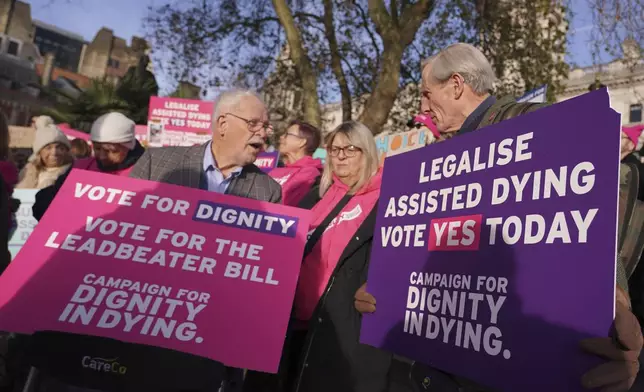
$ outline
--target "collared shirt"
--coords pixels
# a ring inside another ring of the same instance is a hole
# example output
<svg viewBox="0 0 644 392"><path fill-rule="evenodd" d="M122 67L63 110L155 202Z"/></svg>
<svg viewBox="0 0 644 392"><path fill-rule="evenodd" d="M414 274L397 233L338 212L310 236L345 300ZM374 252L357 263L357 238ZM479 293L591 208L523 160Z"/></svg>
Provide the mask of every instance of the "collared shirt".
<svg viewBox="0 0 644 392"><path fill-rule="evenodd" d="M464 133L476 130L483 119L483 117L489 109L496 101L496 97L490 95L467 117L458 133Z"/></svg>
<svg viewBox="0 0 644 392"><path fill-rule="evenodd" d="M222 172L218 168L212 152L211 145L212 142L209 142L205 150L203 161L203 180L201 186L202 189L219 193L225 193L232 180L240 174L242 170L242 167L235 168L228 178L225 178Z"/></svg>

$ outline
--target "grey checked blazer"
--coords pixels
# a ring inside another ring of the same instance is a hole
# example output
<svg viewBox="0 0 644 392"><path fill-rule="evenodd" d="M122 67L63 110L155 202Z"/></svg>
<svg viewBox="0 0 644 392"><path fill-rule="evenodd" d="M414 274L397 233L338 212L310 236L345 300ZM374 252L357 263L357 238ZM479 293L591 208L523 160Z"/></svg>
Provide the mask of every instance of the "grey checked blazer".
<svg viewBox="0 0 644 392"><path fill-rule="evenodd" d="M199 189L204 179L203 166L203 159L208 143L189 147L149 148L141 157L130 172L129 177L154 181ZM282 199L281 188L277 182L253 164L249 164L243 168L242 172L234 179L228 187L226 193L235 196L276 203L281 203Z"/></svg>

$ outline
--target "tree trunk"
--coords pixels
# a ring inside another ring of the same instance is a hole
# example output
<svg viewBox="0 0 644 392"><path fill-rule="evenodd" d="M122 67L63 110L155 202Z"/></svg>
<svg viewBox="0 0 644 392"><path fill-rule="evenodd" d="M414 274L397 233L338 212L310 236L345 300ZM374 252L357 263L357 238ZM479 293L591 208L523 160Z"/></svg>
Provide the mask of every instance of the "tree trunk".
<svg viewBox="0 0 644 392"><path fill-rule="evenodd" d="M351 94L342 66L333 20L334 15L333 10L333 0L323 0L324 6L324 18L325 34L329 44L332 70L335 76L340 88L342 104L342 115L343 121L350 121L352 118L352 101Z"/></svg>
<svg viewBox="0 0 644 392"><path fill-rule="evenodd" d="M375 27L383 42L383 50L381 64L378 74L377 82L371 94L367 100L360 119L374 134L380 133L394 104L398 92L400 76L401 63L404 51L414 39L417 32L424 20L428 17L432 4L432 0L421 0L411 5L406 5L399 17L396 11L393 18L389 13L383 0L368 0L369 10L369 15Z"/></svg>
<svg viewBox="0 0 644 392"><path fill-rule="evenodd" d="M313 70L312 65L302 41L302 38L289 7L285 0L272 0L276 13L281 24L284 28L290 51L290 58L294 63L297 71L302 83L304 121L319 127L321 126L321 114L317 86L317 77Z"/></svg>
<svg viewBox="0 0 644 392"><path fill-rule="evenodd" d="M399 89L400 69L404 47L398 42L385 42L381 60L381 66L376 78L377 82L371 94L367 100L364 108L361 114L360 121L366 125L375 135L381 132L395 101Z"/></svg>

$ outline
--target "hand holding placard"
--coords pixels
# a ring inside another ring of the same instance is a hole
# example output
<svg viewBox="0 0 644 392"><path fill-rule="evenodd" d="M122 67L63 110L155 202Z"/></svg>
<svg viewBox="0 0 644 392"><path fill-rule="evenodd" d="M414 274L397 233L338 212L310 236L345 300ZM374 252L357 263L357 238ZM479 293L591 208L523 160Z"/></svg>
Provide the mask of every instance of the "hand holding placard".
<svg viewBox="0 0 644 392"><path fill-rule="evenodd" d="M609 337L605 338L592 338L581 341L581 347L586 351L604 358L610 360L583 375L582 382L586 388L591 389L602 387L625 391L633 385L640 369L639 358L644 342L640 325L634 314L629 310L630 302L627 295L620 287L616 287L616 314L614 324L615 339Z"/></svg>
<svg viewBox="0 0 644 392"><path fill-rule="evenodd" d="M376 308L376 301L374 297L366 291L366 283L364 283L355 294L355 306L357 310L361 313L371 313L375 312Z"/></svg>

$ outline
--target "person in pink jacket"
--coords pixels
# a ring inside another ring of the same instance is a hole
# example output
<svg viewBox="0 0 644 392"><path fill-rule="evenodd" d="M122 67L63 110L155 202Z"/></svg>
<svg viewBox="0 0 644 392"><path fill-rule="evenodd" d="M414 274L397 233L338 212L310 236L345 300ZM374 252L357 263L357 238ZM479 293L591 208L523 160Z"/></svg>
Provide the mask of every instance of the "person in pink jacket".
<svg viewBox="0 0 644 392"><path fill-rule="evenodd" d="M318 184L323 167L321 161L312 157L321 142L321 131L307 122L293 121L280 137L279 144L279 151L285 166L274 169L268 174L282 186L283 204L291 206L298 206L304 197Z"/></svg>

